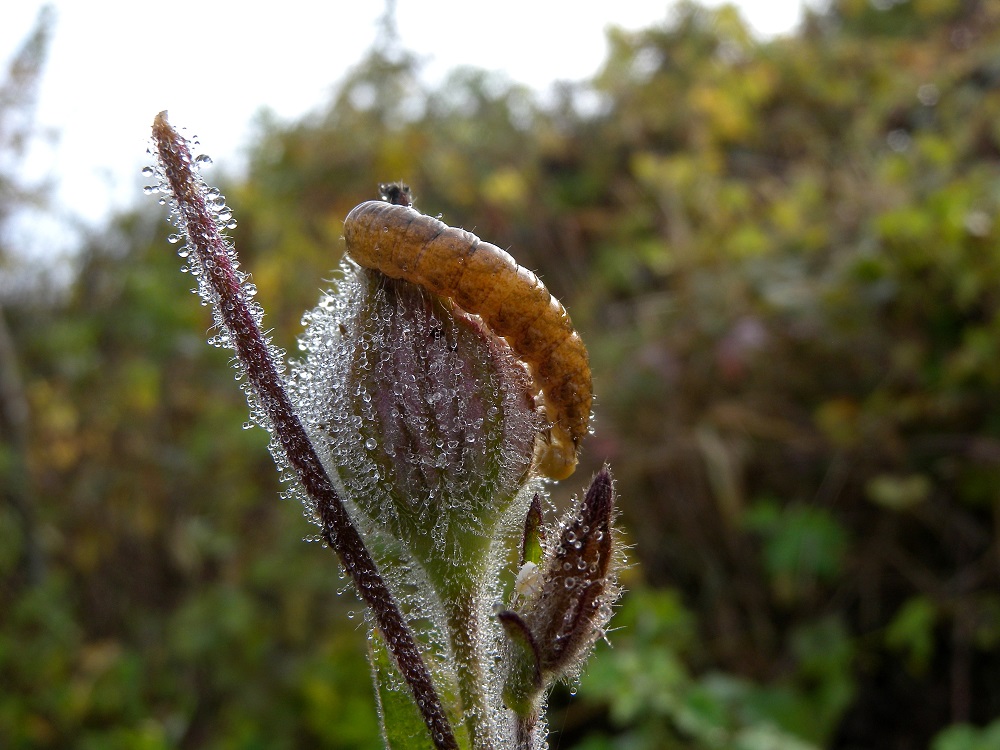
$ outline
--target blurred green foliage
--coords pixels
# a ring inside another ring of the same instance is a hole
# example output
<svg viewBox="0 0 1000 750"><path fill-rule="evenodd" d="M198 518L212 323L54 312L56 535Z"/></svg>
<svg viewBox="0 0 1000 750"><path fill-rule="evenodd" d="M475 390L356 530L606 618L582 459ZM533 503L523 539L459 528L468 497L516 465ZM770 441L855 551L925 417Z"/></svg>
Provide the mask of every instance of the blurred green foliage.
<svg viewBox="0 0 1000 750"><path fill-rule="evenodd" d="M610 460L634 546L629 595L575 696L553 695L552 722L560 748L994 748L1000 741L1000 481L1000 10L986 0L835 1L792 37L756 42L733 10L684 6L667 24L640 32L611 31L609 60L592 82L560 85L544 100L493 73L467 68L431 90L422 85L417 61L385 38L344 81L327 107L289 126L262 113L248 177L224 188L240 222L234 236L279 343L293 351L301 314L340 258L342 218L382 180L405 179L424 210L512 249L566 303L590 348L598 397L596 433L585 446L581 476ZM300 541L311 530L280 492L262 433L240 430L247 411L224 354L204 346L209 315L197 305L164 237L170 230L155 207L119 219L81 247L68 288L4 289L2 317L16 357L4 357L0 467L0 746L14 748L359 748L380 747L362 618L331 553ZM30 410L26 425L11 419L18 394ZM15 249L3 246L0 262L11 268Z"/></svg>

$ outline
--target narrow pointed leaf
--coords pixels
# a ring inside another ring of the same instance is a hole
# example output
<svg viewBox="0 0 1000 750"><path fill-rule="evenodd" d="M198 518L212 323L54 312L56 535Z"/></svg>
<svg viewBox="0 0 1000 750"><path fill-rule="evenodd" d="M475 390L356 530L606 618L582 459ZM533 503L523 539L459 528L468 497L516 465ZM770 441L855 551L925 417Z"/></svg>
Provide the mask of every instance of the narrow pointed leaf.
<svg viewBox="0 0 1000 750"><path fill-rule="evenodd" d="M523 566L527 561L537 565L541 561L543 552L542 545L544 538L542 527L542 515L539 495L535 494L526 516L521 548L520 566Z"/></svg>

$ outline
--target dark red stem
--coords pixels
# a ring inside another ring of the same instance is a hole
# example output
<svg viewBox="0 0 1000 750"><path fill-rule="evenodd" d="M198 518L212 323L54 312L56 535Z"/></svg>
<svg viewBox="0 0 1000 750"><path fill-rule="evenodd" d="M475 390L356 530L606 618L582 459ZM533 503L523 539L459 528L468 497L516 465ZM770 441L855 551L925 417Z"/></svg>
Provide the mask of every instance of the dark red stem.
<svg viewBox="0 0 1000 750"><path fill-rule="evenodd" d="M164 173L182 219L189 243L198 255L203 270L220 302L218 307L239 359L266 415L304 489L315 504L321 521L324 539L336 552L362 598L371 608L384 639L413 695L436 746L441 750L457 750L458 745L415 640L390 591L386 586L324 468L295 411L261 329L256 323L215 219L205 200L204 182L194 173L191 154L186 141L168 122L164 111L154 121L153 136Z"/></svg>

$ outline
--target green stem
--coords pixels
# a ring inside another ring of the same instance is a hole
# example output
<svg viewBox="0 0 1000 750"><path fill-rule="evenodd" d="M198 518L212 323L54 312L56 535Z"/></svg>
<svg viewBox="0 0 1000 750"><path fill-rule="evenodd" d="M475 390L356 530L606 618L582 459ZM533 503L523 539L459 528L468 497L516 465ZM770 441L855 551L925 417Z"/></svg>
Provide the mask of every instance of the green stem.
<svg viewBox="0 0 1000 750"><path fill-rule="evenodd" d="M483 658L488 652L484 639L485 635L482 625L482 616L477 600L475 587L466 580L459 584L448 588L443 597L447 615L447 621L457 674L460 700L464 711L464 720L475 750L495 750L497 729L490 712L488 667Z"/></svg>

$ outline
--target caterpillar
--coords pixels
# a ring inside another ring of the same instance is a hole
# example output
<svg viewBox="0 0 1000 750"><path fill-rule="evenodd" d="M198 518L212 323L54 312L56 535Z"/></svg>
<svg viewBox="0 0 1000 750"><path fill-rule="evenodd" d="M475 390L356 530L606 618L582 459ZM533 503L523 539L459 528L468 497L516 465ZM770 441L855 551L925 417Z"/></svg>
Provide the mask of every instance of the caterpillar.
<svg viewBox="0 0 1000 750"><path fill-rule="evenodd" d="M451 227L410 207L408 187L391 186L392 193L382 189L388 200L363 202L354 208L345 219L344 234L348 256L365 268L377 270L390 277L415 283L440 296L449 297L461 308L480 317L493 332L505 338L516 356L529 366L536 388L541 391L548 427L536 453L536 466L542 474L554 479L566 479L576 468L579 445L588 431L593 396L588 354L563 305L553 297L533 272L518 265L510 254L470 232Z"/></svg>

